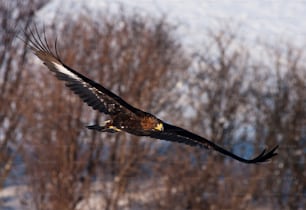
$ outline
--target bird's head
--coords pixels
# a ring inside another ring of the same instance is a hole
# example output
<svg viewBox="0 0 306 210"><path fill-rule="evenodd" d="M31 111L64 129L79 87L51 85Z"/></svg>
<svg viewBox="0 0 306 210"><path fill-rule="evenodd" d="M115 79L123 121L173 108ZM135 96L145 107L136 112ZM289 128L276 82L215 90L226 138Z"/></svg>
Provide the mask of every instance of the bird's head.
<svg viewBox="0 0 306 210"><path fill-rule="evenodd" d="M157 131L163 131L164 129L163 123L160 120L153 116L149 116L147 117L148 116L144 117L141 121L141 125L144 130Z"/></svg>

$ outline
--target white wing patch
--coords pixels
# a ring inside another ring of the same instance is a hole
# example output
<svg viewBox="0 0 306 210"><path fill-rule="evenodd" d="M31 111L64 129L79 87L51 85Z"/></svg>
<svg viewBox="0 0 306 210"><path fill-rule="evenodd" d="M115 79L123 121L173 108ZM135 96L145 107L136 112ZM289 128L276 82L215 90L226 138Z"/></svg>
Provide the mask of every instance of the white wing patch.
<svg viewBox="0 0 306 210"><path fill-rule="evenodd" d="M79 81L81 80L78 76L74 74L62 65L55 62L52 62L57 70L62 73L69 76L70 77L76 80L80 80Z"/></svg>

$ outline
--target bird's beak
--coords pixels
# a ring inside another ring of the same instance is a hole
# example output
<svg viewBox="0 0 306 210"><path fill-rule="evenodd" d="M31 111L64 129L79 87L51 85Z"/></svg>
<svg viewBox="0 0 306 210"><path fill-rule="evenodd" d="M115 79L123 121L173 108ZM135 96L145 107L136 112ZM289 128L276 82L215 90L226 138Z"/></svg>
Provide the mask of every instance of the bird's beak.
<svg viewBox="0 0 306 210"><path fill-rule="evenodd" d="M164 129L164 127L162 123L159 123L153 128L158 131L163 131Z"/></svg>

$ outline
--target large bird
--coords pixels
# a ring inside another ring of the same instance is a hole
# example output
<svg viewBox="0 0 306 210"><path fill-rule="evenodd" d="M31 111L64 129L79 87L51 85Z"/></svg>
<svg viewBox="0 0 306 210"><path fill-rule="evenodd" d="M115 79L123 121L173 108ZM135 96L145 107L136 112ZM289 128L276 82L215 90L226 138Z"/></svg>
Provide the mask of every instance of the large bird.
<svg viewBox="0 0 306 210"><path fill-rule="evenodd" d="M55 43L54 47L50 47L45 35L45 33L43 39L39 34L37 29L35 26L35 30L31 30L27 33L25 33L30 48L34 53L48 68L59 80L63 80L68 88L81 98L87 105L98 111L110 116L110 119L100 124L90 125L86 128L102 132L109 132L113 133L118 132L126 132L138 136L147 136L152 138L182 143L193 146L198 146L203 148L215 150L223 154L245 163L256 163L265 162L278 153L274 153L278 147L277 145L270 151L263 150L263 152L253 159L244 159L221 147L209 140L182 128L169 124L151 114L134 107L112 92L101 85L69 67L61 60Z"/></svg>

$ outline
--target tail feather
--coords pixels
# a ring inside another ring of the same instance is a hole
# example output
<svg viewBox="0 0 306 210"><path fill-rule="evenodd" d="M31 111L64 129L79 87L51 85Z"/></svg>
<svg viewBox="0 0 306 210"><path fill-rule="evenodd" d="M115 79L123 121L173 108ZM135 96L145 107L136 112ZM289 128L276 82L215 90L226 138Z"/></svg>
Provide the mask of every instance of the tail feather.
<svg viewBox="0 0 306 210"><path fill-rule="evenodd" d="M94 125L90 125L86 126L87 128L93 130L102 131L103 127L100 126L96 124Z"/></svg>

